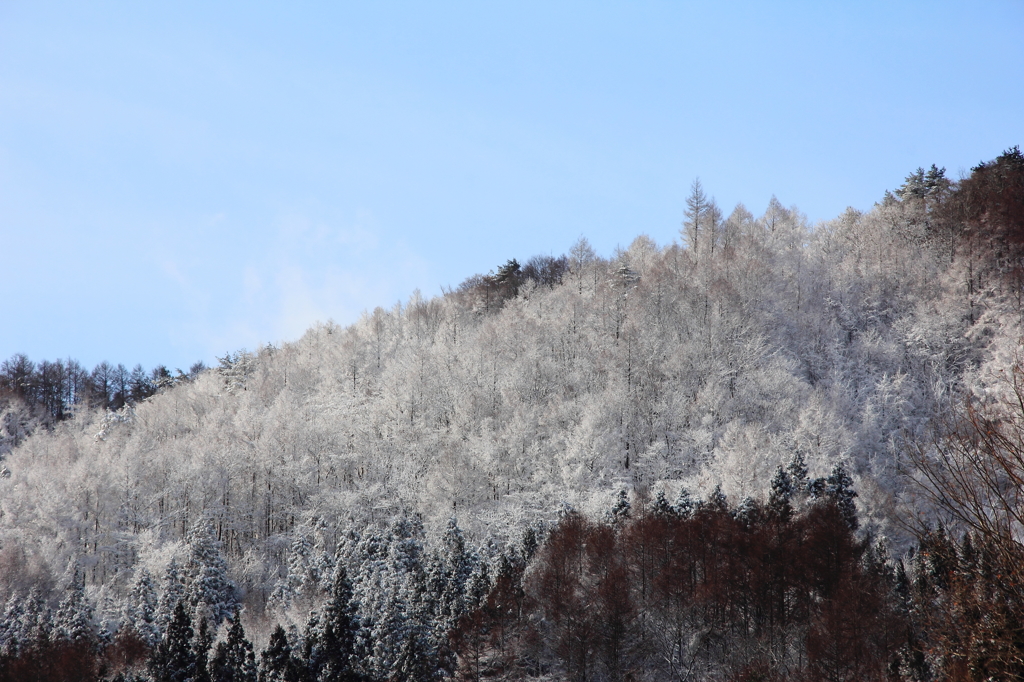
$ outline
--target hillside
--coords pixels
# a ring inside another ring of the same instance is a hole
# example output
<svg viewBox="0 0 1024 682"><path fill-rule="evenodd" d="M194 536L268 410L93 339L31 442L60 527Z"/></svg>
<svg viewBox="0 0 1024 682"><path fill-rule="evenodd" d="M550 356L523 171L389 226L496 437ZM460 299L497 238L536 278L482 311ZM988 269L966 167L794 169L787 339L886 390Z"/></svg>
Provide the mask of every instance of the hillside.
<svg viewBox="0 0 1024 682"><path fill-rule="evenodd" d="M389 310L377 308L349 327L322 323L291 344L228 355L220 366L117 411L83 410L24 439L2 461L8 473L0 487L0 598L63 586L73 566L82 568L84 588L112 629L142 570L163 577L173 556L184 564L196 545L196 528L207 524L250 618L288 611L298 625L308 609L274 600L300 539L323 556L402 519L415 519L427 548L440 546L453 516L484 564L538 522L554 523L560 506L600 519L624 490L635 509L685 490L704 499L719 485L732 508L748 497L765 501L775 471L802 456L813 480L841 467L851 475L862 537L885 538L898 550L910 542L897 517L914 500L903 472L910 448L943 435L943 415L968 392L980 393L1016 356L1022 316L1014 207L986 188L986 169L1015 162L1010 152L958 184L923 170L865 214L852 210L816 226L774 200L759 218L740 205L726 218L695 183L680 244L657 245L643 234L609 258L598 257L583 238L563 257L510 262L436 298L413 297Z"/></svg>

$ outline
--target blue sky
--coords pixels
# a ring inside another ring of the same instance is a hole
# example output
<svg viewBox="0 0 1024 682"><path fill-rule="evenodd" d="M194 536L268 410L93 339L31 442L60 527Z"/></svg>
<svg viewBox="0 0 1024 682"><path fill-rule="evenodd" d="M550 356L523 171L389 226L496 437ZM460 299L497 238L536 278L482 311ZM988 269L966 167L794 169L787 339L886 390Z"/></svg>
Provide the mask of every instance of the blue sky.
<svg viewBox="0 0 1024 682"><path fill-rule="evenodd" d="M604 256L644 232L663 245L677 238L688 186L696 176L727 213L741 201L757 216L773 194L817 221L834 217L848 206L867 209L915 167L937 163L954 176L1024 140L1024 2L694 3L677 2L353 3L59 3L0 1L0 360L21 351L35 360L72 356L90 366L102 360L182 367L240 348L295 339L316 320L355 321L363 310L406 300L415 288L427 296L514 257L563 253L583 234Z"/></svg>

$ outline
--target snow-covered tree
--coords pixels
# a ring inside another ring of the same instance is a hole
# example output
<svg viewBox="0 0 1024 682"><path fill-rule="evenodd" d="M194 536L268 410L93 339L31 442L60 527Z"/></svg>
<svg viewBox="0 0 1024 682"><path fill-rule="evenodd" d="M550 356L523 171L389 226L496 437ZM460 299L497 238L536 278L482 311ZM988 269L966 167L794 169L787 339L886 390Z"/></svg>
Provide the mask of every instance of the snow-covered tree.
<svg viewBox="0 0 1024 682"><path fill-rule="evenodd" d="M148 645L155 646L160 639L161 633L157 618L158 610L158 599L156 587L149 572L142 566L138 571L138 576L131 592L128 596L123 605L121 613L121 628L129 628L139 635Z"/></svg>
<svg viewBox="0 0 1024 682"><path fill-rule="evenodd" d="M58 639L77 644L90 643L95 640L96 634L93 619L93 609L85 595L84 577L77 564L59 606L54 621L54 634Z"/></svg>
<svg viewBox="0 0 1024 682"><path fill-rule="evenodd" d="M195 612L209 619L213 625L217 625L234 615L238 608L235 586L228 577L227 564L220 552L213 534L213 527L207 522L199 522L192 528L187 541L188 559L185 567L187 588L186 598L188 603Z"/></svg>

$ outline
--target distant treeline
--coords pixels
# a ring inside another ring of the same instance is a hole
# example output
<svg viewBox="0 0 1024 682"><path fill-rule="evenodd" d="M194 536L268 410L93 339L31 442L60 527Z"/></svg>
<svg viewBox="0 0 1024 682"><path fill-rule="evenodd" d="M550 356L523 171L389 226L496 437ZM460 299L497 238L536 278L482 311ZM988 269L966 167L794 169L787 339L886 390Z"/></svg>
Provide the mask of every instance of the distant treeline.
<svg viewBox="0 0 1024 682"><path fill-rule="evenodd" d="M13 397L21 400L29 406L41 406L51 419L60 420L72 415L76 406L104 409L119 409L126 404L139 402L151 396L164 387L191 380L206 368L202 360L193 364L187 374L178 369L174 374L161 364L148 372L139 364L129 371L123 364L113 365L106 361L99 363L90 371L74 359L34 362L25 354L19 353L0 363L0 400Z"/></svg>

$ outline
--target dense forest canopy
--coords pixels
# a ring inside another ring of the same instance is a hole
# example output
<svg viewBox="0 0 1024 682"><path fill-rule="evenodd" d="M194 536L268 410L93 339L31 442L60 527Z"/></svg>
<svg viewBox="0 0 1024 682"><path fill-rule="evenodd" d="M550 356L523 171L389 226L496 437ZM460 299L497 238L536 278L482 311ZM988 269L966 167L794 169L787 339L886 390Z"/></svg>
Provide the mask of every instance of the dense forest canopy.
<svg viewBox="0 0 1024 682"><path fill-rule="evenodd" d="M906 679L1011 677L1021 671L1020 606L1020 518L1012 501L994 518L995 503L1023 491L1013 448L1024 411L1015 407L1024 293L1024 158L1016 146L957 181L938 168L918 169L866 214L853 209L817 226L774 199L759 218L740 204L726 216L697 180L691 188L678 244L658 245L644 235L606 259L581 238L565 256L512 260L433 299L416 295L389 310L377 308L349 327L321 323L292 343L227 354L216 369L131 371L105 363L90 373L73 361L33 363L20 354L0 365L0 600L7 605L0 645L8 670L38 670L47 646L108 673L185 668L275 679L434 679L443 675L603 679ZM998 494L971 512L962 484L987 480ZM985 633L988 649L962 634L964 627ZM983 625L972 607L999 604ZM972 460L980 441L998 457Z"/></svg>

